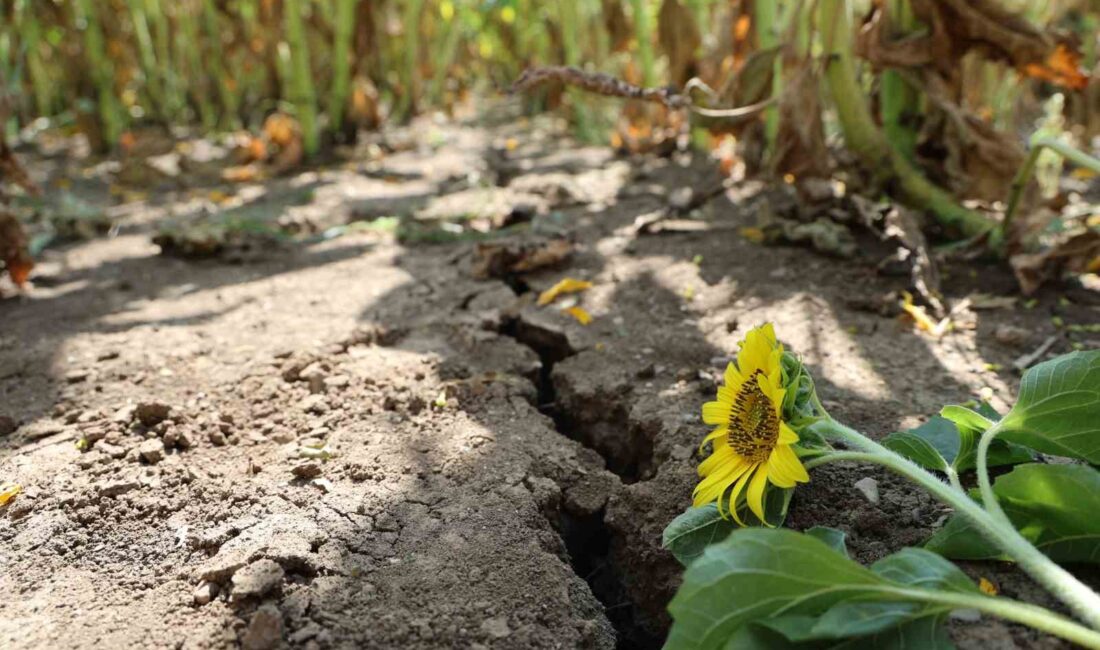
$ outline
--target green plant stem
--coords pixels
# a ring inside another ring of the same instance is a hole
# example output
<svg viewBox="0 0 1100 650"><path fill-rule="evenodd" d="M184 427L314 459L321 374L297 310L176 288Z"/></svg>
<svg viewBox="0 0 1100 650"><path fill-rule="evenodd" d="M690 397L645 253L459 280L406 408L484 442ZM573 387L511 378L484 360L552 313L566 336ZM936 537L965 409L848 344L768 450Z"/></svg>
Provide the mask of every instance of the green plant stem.
<svg viewBox="0 0 1100 650"><path fill-rule="evenodd" d="M207 62L209 70L207 74L213 78L221 101L223 112L220 120L221 124L231 129L238 128L240 124L239 115L239 99L236 88L240 88L230 78L224 63L224 45L222 37L221 21L218 10L212 0L204 0L202 8L202 16L203 26L206 32L206 37L215 49L215 53L207 58Z"/></svg>
<svg viewBox="0 0 1100 650"><path fill-rule="evenodd" d="M1000 241L1007 240L1008 232L1017 212L1025 188L1030 180L1039 157L1044 149L1051 149L1076 165L1087 168L1100 174L1100 160L1083 152L1059 140L1047 137L1032 139L1029 154L1015 176L1012 182L1004 218L1000 228Z"/></svg>
<svg viewBox="0 0 1100 650"><path fill-rule="evenodd" d="M920 112L920 95L916 88L909 83L900 71L892 69L882 71L880 87L880 112L884 132L888 141L909 161L914 160L917 137L916 127ZM891 37L902 37L913 32L917 25L909 0L889 0L886 6L892 29Z"/></svg>
<svg viewBox="0 0 1100 650"><path fill-rule="evenodd" d="M304 153L308 156L313 156L318 150L319 144L316 120L316 99L311 76L309 52L302 20L302 0L286 0L284 7L285 30L290 56L290 98L294 105L302 133Z"/></svg>
<svg viewBox="0 0 1100 650"><path fill-rule="evenodd" d="M1025 540L1005 518L995 517L964 493L950 486L912 462L848 427L830 418L825 418L809 426L817 433L826 438L846 443L862 453L855 456L850 452L840 452L816 459L815 466L833 460L859 460L880 465L912 480L942 502L953 507L957 512L967 518L984 537L1016 561L1020 567L1056 597L1070 607L1076 616L1095 629L1100 630L1100 596Z"/></svg>
<svg viewBox="0 0 1100 650"><path fill-rule="evenodd" d="M641 63L643 84L647 87L657 86L657 82L651 38L651 29L649 24L648 3L644 0L632 0L633 17L639 57Z"/></svg>
<svg viewBox="0 0 1100 650"><path fill-rule="evenodd" d="M108 148L116 146L125 126L125 114L117 102L113 86L114 74L113 67L106 53L105 40L96 10L96 4L88 0L79 0L75 5L77 16L84 21L85 28L84 41L85 55L88 59L97 91L99 114L103 136L103 147Z"/></svg>
<svg viewBox="0 0 1100 650"><path fill-rule="evenodd" d="M349 89L350 73L350 59L351 39L355 25L355 0L341 0L337 3L332 58L332 72L333 76L328 109L331 130L338 132L342 130Z"/></svg>
<svg viewBox="0 0 1100 650"><path fill-rule="evenodd" d="M885 595L890 595L958 608L976 609L1006 620L1024 624L1070 641L1086 648L1096 649L1100 647L1100 632L1092 630L1044 608L1008 599L974 594L969 594L921 589L893 588L880 589Z"/></svg>
<svg viewBox="0 0 1100 650"><path fill-rule="evenodd" d="M930 211L941 224L960 233L963 237L974 237L988 233L994 226L983 215L959 205L949 193L929 181L899 153L895 150L877 127L863 98L865 93L857 79L851 44L851 27L850 8L847 0L821 0L819 4L819 27L823 35L826 60L825 77L848 148L860 158L865 168L875 171L890 191L897 194L912 206Z"/></svg>
<svg viewBox="0 0 1100 650"><path fill-rule="evenodd" d="M404 66L403 93L399 99L398 107L395 112L400 119L410 118L417 110L419 72L418 74L420 21L424 0L406 0L404 18L405 39L402 46L404 51Z"/></svg>
<svg viewBox="0 0 1100 650"><path fill-rule="evenodd" d="M779 33L780 29L777 2L753 2L753 17L760 51L768 50L779 45ZM767 152L773 151L779 125L779 116L777 108L773 106L765 110L765 137ZM773 66L772 85L769 96L778 97L782 90L783 55L777 56Z"/></svg>
<svg viewBox="0 0 1100 650"><path fill-rule="evenodd" d="M145 0L128 0L128 6L138 50L146 91L156 115L162 119L167 117L164 108L164 98L161 88L155 51L147 16Z"/></svg>

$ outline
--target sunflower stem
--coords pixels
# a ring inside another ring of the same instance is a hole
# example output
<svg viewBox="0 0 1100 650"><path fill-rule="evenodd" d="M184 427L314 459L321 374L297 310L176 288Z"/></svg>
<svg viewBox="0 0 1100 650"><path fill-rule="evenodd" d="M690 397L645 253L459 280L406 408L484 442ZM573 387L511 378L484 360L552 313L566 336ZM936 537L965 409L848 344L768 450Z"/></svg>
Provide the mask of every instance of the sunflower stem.
<svg viewBox="0 0 1100 650"><path fill-rule="evenodd" d="M1092 630L1056 613L1041 607L1016 601L1008 598L921 589L892 589L888 591L900 596L917 599L930 603L959 608L970 608L985 612L1006 620L1024 624L1039 630L1047 632L1087 648L1096 649L1100 648L1100 632Z"/></svg>
<svg viewBox="0 0 1100 650"><path fill-rule="evenodd" d="M817 459L815 466L831 460L859 460L881 465L917 483L942 502L952 507L971 522L989 542L995 545L1016 561L1020 567L1072 610L1076 616L1095 629L1100 630L1100 596L1067 571L1052 561L1023 537L1008 520L992 497L992 487L988 492L987 505L1000 513L1000 517L975 502L964 492L949 485L914 463L854 430L828 417L809 426L818 434L848 444L859 452L840 452ZM984 453L995 435L997 427L992 427L979 442L978 461L979 482L984 474L988 484L988 476L985 470Z"/></svg>

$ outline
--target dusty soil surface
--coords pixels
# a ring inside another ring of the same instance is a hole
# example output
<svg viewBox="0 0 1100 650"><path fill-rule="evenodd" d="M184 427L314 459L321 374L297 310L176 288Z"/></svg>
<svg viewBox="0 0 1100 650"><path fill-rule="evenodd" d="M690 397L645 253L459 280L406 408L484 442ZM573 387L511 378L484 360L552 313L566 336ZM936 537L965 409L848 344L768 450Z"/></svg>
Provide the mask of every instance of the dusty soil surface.
<svg viewBox="0 0 1100 650"><path fill-rule="evenodd" d="M828 258L799 247L764 247L741 236L760 209L791 204L793 192L746 182L654 234L639 233L634 220L682 201L682 187L706 187L718 174L705 157L621 158L602 148L579 147L555 130L526 124L424 124L393 137L412 143L364 165L356 158L249 187L216 186L230 201L314 229L406 211L420 216L534 220L503 243L516 249L564 236L575 250L562 264L532 272L485 271L488 250L471 241L401 245L387 233L368 229L197 261L164 257L150 240L158 222L210 208L209 186L147 185L138 200L111 207L114 235L47 251L29 294L0 301L0 424L0 478L22 484L25 491L0 511L0 645L6 648L173 647L649 648L659 646L669 623L664 607L678 585L679 566L659 545L662 527L689 505L702 427L698 414L745 331L769 319L814 372L827 405L840 419L877 436L918 423L942 405L986 394L1002 410L1018 384L1012 361L1057 334L1051 355L1071 345L1051 321L1095 322L1098 311L1089 294L1049 292L1029 309L962 310L957 331L935 340L882 307L882 295L905 288L908 279L877 273L878 258L891 251L868 233L858 233L859 253L851 259ZM891 476L866 467L822 467L794 498L789 526L831 525L846 530L853 556L867 562L926 538L945 517L945 508ZM1062 647L1023 628L985 619L952 622L952 637L963 648ZM1013 294L1010 274L981 264L947 268L946 297ZM534 296L567 275L595 283L578 301L595 319L585 327L556 306L538 307ZM1042 592L1003 564L966 567L994 581L1005 595L1044 602ZM46 186L96 162L30 153L31 170ZM93 179L73 188L105 206L118 201ZM882 500L872 505L854 485L865 476L877 480Z"/></svg>

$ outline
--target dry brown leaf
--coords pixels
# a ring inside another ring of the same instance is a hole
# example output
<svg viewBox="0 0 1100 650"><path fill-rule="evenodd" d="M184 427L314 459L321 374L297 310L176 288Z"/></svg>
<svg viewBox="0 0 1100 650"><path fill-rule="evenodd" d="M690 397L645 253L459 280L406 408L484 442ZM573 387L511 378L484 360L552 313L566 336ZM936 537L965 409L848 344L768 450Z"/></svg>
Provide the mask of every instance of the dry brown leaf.
<svg viewBox="0 0 1100 650"><path fill-rule="evenodd" d="M927 149L944 149L944 159L933 161L942 168L941 174L948 185L961 196L987 201L1003 200L1008 193L1012 179L1027 155L1014 137L996 129L992 125L962 108L952 100L953 92L939 75L929 71L921 77L920 85L936 110L930 113L921 134L921 142L939 143Z"/></svg>
<svg viewBox="0 0 1100 650"><path fill-rule="evenodd" d="M807 177L827 178L830 174L830 156L826 145L819 98L819 80L813 65L795 66L794 76L788 80L779 104L779 125L773 158L774 170L780 174L791 174L800 179Z"/></svg>
<svg viewBox="0 0 1100 650"><path fill-rule="evenodd" d="M877 70L885 67L916 68L932 63L932 55L929 36L919 35L892 40L888 38L890 27L888 14L882 7L876 6L861 26L856 36L855 51L858 56L870 62Z"/></svg>
<svg viewBox="0 0 1100 650"><path fill-rule="evenodd" d="M1045 80L1055 84L1075 90L1081 90L1089 85L1089 77L1080 68L1081 54L1072 50L1063 43L1059 43L1042 64L1033 63L1025 65L1023 69L1028 76Z"/></svg>
<svg viewBox="0 0 1100 650"><path fill-rule="evenodd" d="M623 8L622 0L601 0L601 6L604 25L610 40L610 47L612 52L625 52L629 50L630 43L634 35L633 29Z"/></svg>
<svg viewBox="0 0 1100 650"><path fill-rule="evenodd" d="M2 270L6 270L16 285L22 287L25 283L34 264L27 250L28 241L21 224L13 214L7 213L0 213L0 261L4 265Z"/></svg>
<svg viewBox="0 0 1100 650"><path fill-rule="evenodd" d="M1077 69L1078 54L1067 43L1040 29L1025 18L1007 10L996 0L912 0L913 13L923 22L931 26L931 34L927 41L932 55L931 62L945 79L953 80L952 87L958 88L959 62L968 51L979 50L988 59L1005 61L1025 73L1076 88L1083 87L1082 75Z"/></svg>
<svg viewBox="0 0 1100 650"><path fill-rule="evenodd" d="M695 74L695 54L701 43L700 33L691 10L684 6L680 0L664 0L661 5L658 17L658 42L668 58L669 76L674 85L681 87Z"/></svg>
<svg viewBox="0 0 1100 650"><path fill-rule="evenodd" d="M1078 274L1088 272L1100 257L1100 231L1088 230L1071 237L1040 253L1014 255L1009 259L1022 291L1026 295L1032 294L1046 281L1059 278L1065 273Z"/></svg>
<svg viewBox="0 0 1100 650"><path fill-rule="evenodd" d="M228 167L222 171L221 175L222 179L229 182L240 183L258 181L262 176L262 172L259 166L255 162L250 164Z"/></svg>
<svg viewBox="0 0 1100 650"><path fill-rule="evenodd" d="M0 132L0 182L5 181L12 183L22 188L28 193L36 196L40 194L40 190L32 180L18 161L2 134ZM4 197L2 185L0 186L0 198Z"/></svg>
<svg viewBox="0 0 1100 650"><path fill-rule="evenodd" d="M297 121L292 117L284 113L274 113L265 120L263 127L263 134L269 141L280 147L286 147L295 140L301 140L300 129Z"/></svg>

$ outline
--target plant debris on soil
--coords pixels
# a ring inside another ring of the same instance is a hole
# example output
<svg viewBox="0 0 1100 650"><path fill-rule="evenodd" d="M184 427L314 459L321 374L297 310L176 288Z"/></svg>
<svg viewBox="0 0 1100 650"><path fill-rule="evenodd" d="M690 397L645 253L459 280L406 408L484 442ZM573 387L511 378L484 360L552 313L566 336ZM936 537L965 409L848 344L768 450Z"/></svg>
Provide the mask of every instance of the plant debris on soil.
<svg viewBox="0 0 1100 650"><path fill-rule="evenodd" d="M173 647L657 648L663 640L682 567L661 545L661 530L690 503L702 427L698 412L747 329L771 320L814 374L830 411L877 438L918 423L946 404L982 397L1003 408L1017 390L1019 358L1031 364L1079 345L1096 346L1097 292L1079 284L1041 295L1019 310L1003 308L1017 288L1010 269L980 262L941 265L935 279L924 269L882 263L915 242L903 215L832 196L809 202L792 187L748 181L711 193L683 213L680 226L639 231L638 219L683 203L677 195L715 173L715 162L700 154L614 156L605 148L579 146L548 120L490 126L476 124L414 125L402 137L429 132L433 144L391 152L368 169L348 163L226 186L162 187L115 207L95 185L71 188L81 200L111 210L112 232L44 251L27 292L0 304L0 482L22 486L0 509L0 645L6 648ZM788 525L798 530L825 523L845 531L853 558L866 563L925 540L948 516L943 506L891 475L869 468L826 466L793 498ZM987 618L949 628L959 648L1065 647L1025 627ZM937 282L951 326L937 337L921 331L901 312L902 292ZM1051 606L1050 598L1008 564L983 564L979 573L1005 595ZM591 285L543 306L536 298L568 277ZM59 160L27 154L31 178L54 178ZM264 228L237 228L228 210L251 210ZM429 240L401 238L410 226L433 229ZM508 237L486 241L479 235L503 229ZM886 223L864 224L870 212Z"/></svg>

